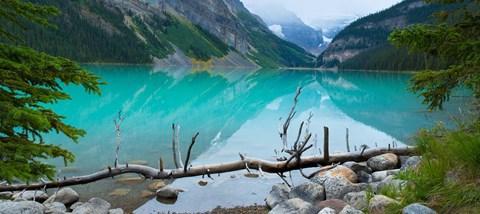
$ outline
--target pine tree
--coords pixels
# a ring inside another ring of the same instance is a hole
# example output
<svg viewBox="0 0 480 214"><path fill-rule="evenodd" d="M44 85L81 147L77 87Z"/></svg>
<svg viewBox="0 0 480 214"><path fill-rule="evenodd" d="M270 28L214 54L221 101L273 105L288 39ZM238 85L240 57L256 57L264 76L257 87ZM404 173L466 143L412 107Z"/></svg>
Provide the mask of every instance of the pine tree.
<svg viewBox="0 0 480 214"><path fill-rule="evenodd" d="M64 134L75 142L79 139L86 132L61 122L65 117L57 114L51 109L45 106L63 100L70 99L69 95L62 91L62 86L71 84L80 85L89 93L100 94L100 77L94 75L70 60L41 53L27 47L15 46L0 42L0 180L6 180L11 182L17 179L24 181L36 181L40 178L45 177L52 179L55 172L54 166L41 162L48 158L63 158L65 163L74 162L74 154L55 145L50 145L45 142L42 135L53 131ZM0 5L0 41L18 41L22 39L6 30L5 25L11 25L16 27L25 28L27 22L39 24L45 27L56 27L49 23L47 19L60 13L56 8L48 6L41 6L17 0L1 0Z"/></svg>
<svg viewBox="0 0 480 214"><path fill-rule="evenodd" d="M395 29L389 38L392 44L398 47L406 46L410 52L423 52L442 57L454 63L444 70L424 70L415 75L410 81L408 89L424 97L424 103L428 104L430 109L442 108L444 102L448 100L453 90L460 86L465 86L473 91L475 100L478 107L478 100L480 97L480 13L479 0L426 0L427 4L434 2L449 5L459 4L459 6L452 10L439 12L433 16L437 19L437 23L431 24L419 24L403 29Z"/></svg>

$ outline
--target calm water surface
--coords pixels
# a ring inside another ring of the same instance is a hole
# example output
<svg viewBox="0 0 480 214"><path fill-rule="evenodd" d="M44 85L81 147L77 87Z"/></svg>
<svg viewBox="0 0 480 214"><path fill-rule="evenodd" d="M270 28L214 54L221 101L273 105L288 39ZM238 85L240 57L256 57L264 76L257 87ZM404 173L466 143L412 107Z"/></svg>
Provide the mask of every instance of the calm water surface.
<svg viewBox="0 0 480 214"><path fill-rule="evenodd" d="M66 88L74 99L54 105L54 110L67 117L66 123L86 130L88 134L76 145L61 135L52 134L47 137L50 143L61 145L75 154L76 162L64 169L61 160L53 161L66 177L91 173L114 163L116 142L113 120L120 109L126 117L121 127L120 162L138 161L156 167L161 156L168 168L173 166L171 147L171 123L180 124L181 151L184 159L191 138L197 131L201 132L193 149L193 165L198 165L239 160L238 153L245 153L249 156L274 160L274 149L281 150L281 141L278 135L278 122L280 117L285 118L290 110L297 86L304 86L289 133L291 138L295 137L299 124L313 114L310 127L311 132L323 140L323 126L330 127L331 152L345 152L345 129L349 129L352 148L365 144L371 147L384 146L395 141L399 145L412 143L411 137L417 129L432 125L435 120L447 121L448 114L427 112L417 97L404 89L412 74L398 73L331 71L316 71L216 69L208 70L185 68L158 68L146 66L105 66L87 65L88 69L103 77L108 84L102 87L102 97L85 94L81 88L70 86ZM257 203L262 204L272 184L281 182L276 176L266 175L257 179L244 178L243 172L234 172L214 177L205 188L196 184L200 178L188 178L174 181L173 186L186 190L174 205L164 205L153 199L137 209L135 213L146 213L169 210L179 212L206 211L220 205L228 207ZM149 183L123 184L113 181L103 181L96 184L78 188L86 194L97 195L101 193L117 207L135 201L140 204L148 200L139 196ZM129 194L121 196L109 196L109 192L119 188L128 189ZM454 112L463 101L454 97L447 111ZM313 150L306 155L315 154Z"/></svg>

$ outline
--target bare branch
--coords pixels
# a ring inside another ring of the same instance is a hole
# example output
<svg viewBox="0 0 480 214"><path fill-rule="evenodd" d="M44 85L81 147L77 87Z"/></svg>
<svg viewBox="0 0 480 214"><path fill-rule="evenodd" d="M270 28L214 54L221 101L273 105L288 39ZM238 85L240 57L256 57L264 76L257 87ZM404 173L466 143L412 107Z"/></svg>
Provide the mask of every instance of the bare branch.
<svg viewBox="0 0 480 214"><path fill-rule="evenodd" d="M285 178L286 177L282 174L284 173L276 173L284 182L290 189L291 187L291 186Z"/></svg>
<svg viewBox="0 0 480 214"><path fill-rule="evenodd" d="M179 167L180 169L181 161L179 161L179 154L180 156L179 150L180 152L179 147L177 150L177 146L178 148L179 146L178 142L175 140L179 138L176 137L176 127L174 123L172 123L172 148L173 158L175 166L178 170ZM181 168L183 168L182 166Z"/></svg>
<svg viewBox="0 0 480 214"><path fill-rule="evenodd" d="M349 130L350 129L346 128L346 142L347 152L350 152L349 139Z"/></svg>
<svg viewBox="0 0 480 214"><path fill-rule="evenodd" d="M300 139L301 136L304 123L303 121L300 125L297 137L295 143L294 141L293 149L296 150L297 150L298 143Z"/></svg>
<svg viewBox="0 0 480 214"><path fill-rule="evenodd" d="M283 143L283 150L286 151L290 148L288 148L287 135L287 131L290 124L291 120L294 116L296 113L295 109L298 102L298 96L300 95L302 87L300 86L298 87L297 88L296 93L294 99L294 104L283 126L283 129L281 134L280 135L282 139Z"/></svg>
<svg viewBox="0 0 480 214"><path fill-rule="evenodd" d="M127 116L122 116L121 110L119 110L118 113L118 118L114 118L114 122L116 133L117 142L116 149L116 156L114 164L115 169L118 165L118 159L119 148L121 140L120 135L121 132L120 131L121 124L126 117Z"/></svg>
<svg viewBox="0 0 480 214"><path fill-rule="evenodd" d="M193 146L196 141L197 136L198 138L199 133L198 131L194 137L192 137L192 140L188 150L186 161L185 160L184 172L187 172L187 168L189 161L191 153L191 150Z"/></svg>

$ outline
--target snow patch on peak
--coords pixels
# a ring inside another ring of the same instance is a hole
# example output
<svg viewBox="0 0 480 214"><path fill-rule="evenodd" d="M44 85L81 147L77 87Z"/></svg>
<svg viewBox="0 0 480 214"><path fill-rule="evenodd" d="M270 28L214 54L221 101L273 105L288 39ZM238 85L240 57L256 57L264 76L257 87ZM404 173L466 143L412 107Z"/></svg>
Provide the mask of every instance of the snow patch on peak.
<svg viewBox="0 0 480 214"><path fill-rule="evenodd" d="M268 26L268 27L272 33L273 33L279 37L283 39L285 38L285 36L282 31L282 26L277 24L273 25Z"/></svg>
<svg viewBox="0 0 480 214"><path fill-rule="evenodd" d="M325 36L323 36L323 41L327 43L331 43L332 42L332 38L329 38Z"/></svg>

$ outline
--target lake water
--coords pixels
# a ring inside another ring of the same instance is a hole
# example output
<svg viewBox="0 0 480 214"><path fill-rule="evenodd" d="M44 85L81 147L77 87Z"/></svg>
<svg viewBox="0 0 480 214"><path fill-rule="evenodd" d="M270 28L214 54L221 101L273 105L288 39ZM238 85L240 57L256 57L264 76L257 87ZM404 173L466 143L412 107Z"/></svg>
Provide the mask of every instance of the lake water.
<svg viewBox="0 0 480 214"><path fill-rule="evenodd" d="M74 176L93 172L114 163L115 156L116 138L113 120L120 109L126 117L121 126L121 141L119 157L121 163L133 161L156 167L161 156L167 169L173 167L171 144L172 137L171 128L172 123L179 124L181 151L184 159L191 137L197 132L201 132L192 151L193 165L235 161L239 159L238 153L244 153L248 156L274 160L274 149L281 150L282 146L278 133L279 118L287 116L291 108L297 85L303 87L289 133L290 143L295 136L300 123L313 114L309 130L323 140L323 126L330 127L330 152L346 152L345 133L348 127L351 148L365 144L371 147L386 146L394 141L399 145L410 144L412 136L417 129L430 126L437 120L448 121L447 113L427 112L416 96L405 90L408 80L413 74L379 72L274 70L264 69L257 70L220 68L210 70L174 67L170 68L159 68L147 66L124 66L86 65L88 69L101 77L109 84L101 87L102 97L85 94L80 87L68 86L66 90L74 99L60 103L52 108L60 114L67 116L65 122L88 132L76 145L61 135L51 134L46 138L51 143L61 145L75 154L77 161L61 171L63 176ZM175 205L165 205L147 197L139 196L149 183L127 184L111 181L104 181L88 186L76 187L86 195L101 195L114 202L114 206L122 206L126 203L147 203L138 209L135 213L146 213L169 210L179 212L206 211L220 205L228 207L257 203L262 204L271 185L281 181L276 175L265 175L257 179L245 178L242 172L234 172L219 176L215 175L205 188L195 184L200 178L177 179L172 185L185 190ZM453 98L446 111L455 112L464 100ZM114 196L108 194L118 188L128 189L128 195ZM55 159L54 164L63 169L62 161ZM307 155L315 154L312 149Z"/></svg>

